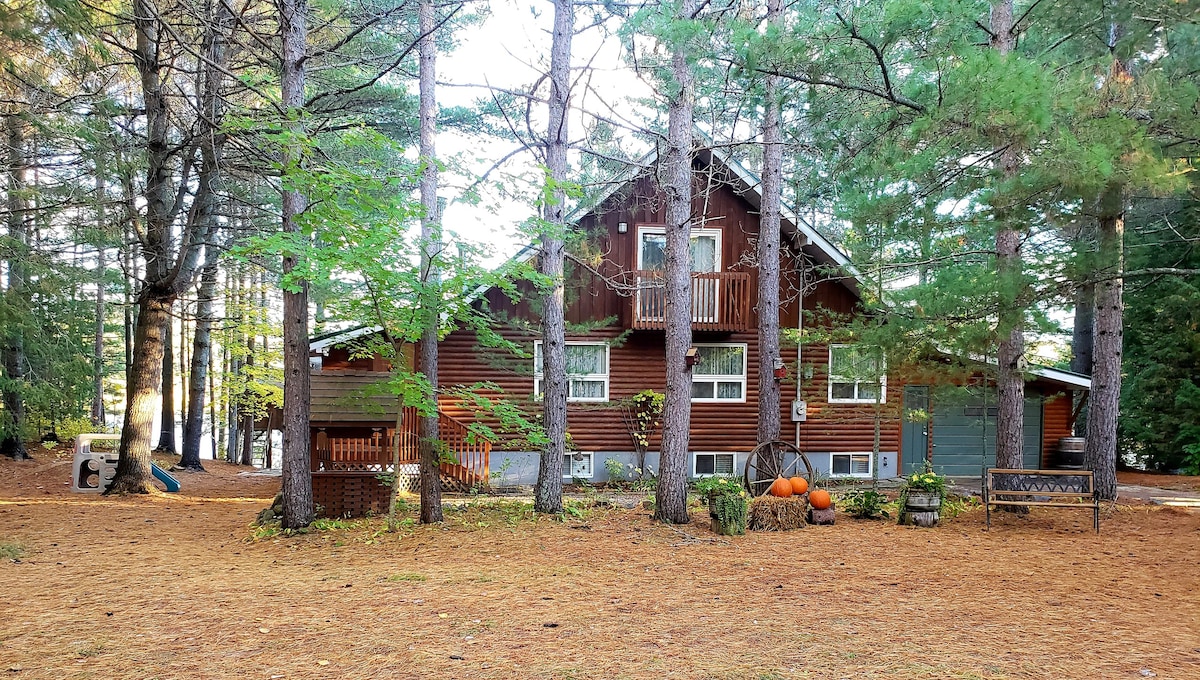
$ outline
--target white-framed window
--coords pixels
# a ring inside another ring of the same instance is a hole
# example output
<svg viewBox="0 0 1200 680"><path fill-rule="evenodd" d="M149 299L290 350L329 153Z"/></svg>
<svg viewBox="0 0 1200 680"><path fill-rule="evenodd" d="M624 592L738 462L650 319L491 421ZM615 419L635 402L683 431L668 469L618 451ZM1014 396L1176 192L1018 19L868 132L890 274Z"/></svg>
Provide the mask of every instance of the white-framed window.
<svg viewBox="0 0 1200 680"><path fill-rule="evenodd" d="M715 475L730 475L735 473L735 453L695 453L693 457L692 477L705 477Z"/></svg>
<svg viewBox="0 0 1200 680"><path fill-rule="evenodd" d="M664 226L643 225L638 227L637 270L650 273L639 276L636 307L638 318L644 321L665 321L665 294L661 284L661 278L665 265L666 231ZM700 228L689 231L689 250L690 270L695 274L711 274L722 271L722 230L718 228ZM714 277L692 276L692 322L716 322L720 316L719 281Z"/></svg>
<svg viewBox="0 0 1200 680"><path fill-rule="evenodd" d="M721 272L721 243L722 233L721 229L699 228L689 231L691 272ZM665 226L638 226L639 244L637 258L637 270L659 271L665 270L665 248L666 241Z"/></svg>
<svg viewBox="0 0 1200 680"><path fill-rule="evenodd" d="M563 469L563 477L565 480L574 479L592 479L594 474L594 454L591 452L568 452L564 454Z"/></svg>
<svg viewBox="0 0 1200 680"><path fill-rule="evenodd" d="M566 369L568 385L568 401L577 402L608 402L609 378L609 347L608 343L566 342ZM534 347L534 392L539 400L543 393L543 366L542 343L537 340Z"/></svg>
<svg viewBox="0 0 1200 680"><path fill-rule="evenodd" d="M746 344L729 343L727 344L696 344L697 360L692 370L691 402L746 402Z"/></svg>
<svg viewBox="0 0 1200 680"><path fill-rule="evenodd" d="M831 453L830 466L831 477L872 477L872 453Z"/></svg>
<svg viewBox="0 0 1200 680"><path fill-rule="evenodd" d="M880 348L871 346L835 344L829 347L829 356L828 403L875 403L877 398L880 403L886 402L886 369Z"/></svg>

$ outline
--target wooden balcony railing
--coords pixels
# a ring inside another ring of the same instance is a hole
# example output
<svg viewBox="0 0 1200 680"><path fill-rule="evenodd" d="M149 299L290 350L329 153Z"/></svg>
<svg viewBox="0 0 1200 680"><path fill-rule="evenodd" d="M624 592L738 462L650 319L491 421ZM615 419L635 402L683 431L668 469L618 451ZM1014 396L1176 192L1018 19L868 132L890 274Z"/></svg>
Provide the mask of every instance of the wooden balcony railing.
<svg viewBox="0 0 1200 680"><path fill-rule="evenodd" d="M693 330L710 331L741 331L750 329L750 289L751 277L749 272L696 272L692 272L691 314ZM635 271L634 275L637 282L638 289L633 298L632 328L640 330L665 330L665 290L663 286L663 271Z"/></svg>
<svg viewBox="0 0 1200 680"><path fill-rule="evenodd" d="M375 472L392 472L395 438L394 429L388 427L386 432L382 428L369 437L348 437L328 436L321 431L312 439L311 472L318 473ZM471 438L469 428L461 421L439 412L439 436L448 457L440 466L443 475L460 482L467 488L488 483L491 442L481 438ZM399 438L400 443L399 462L401 472L416 475L419 461L419 438L417 432L418 415L415 408L409 407L404 410Z"/></svg>

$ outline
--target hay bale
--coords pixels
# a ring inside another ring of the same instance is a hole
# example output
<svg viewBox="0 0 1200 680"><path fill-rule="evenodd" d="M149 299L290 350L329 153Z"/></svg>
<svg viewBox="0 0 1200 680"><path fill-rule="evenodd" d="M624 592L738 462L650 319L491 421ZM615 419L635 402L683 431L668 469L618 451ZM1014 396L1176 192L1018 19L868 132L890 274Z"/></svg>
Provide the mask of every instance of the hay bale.
<svg viewBox="0 0 1200 680"><path fill-rule="evenodd" d="M807 495L802 495L783 498L768 495L755 498L751 501L750 506L749 529L760 531L781 531L802 528L806 525L805 518L808 508Z"/></svg>

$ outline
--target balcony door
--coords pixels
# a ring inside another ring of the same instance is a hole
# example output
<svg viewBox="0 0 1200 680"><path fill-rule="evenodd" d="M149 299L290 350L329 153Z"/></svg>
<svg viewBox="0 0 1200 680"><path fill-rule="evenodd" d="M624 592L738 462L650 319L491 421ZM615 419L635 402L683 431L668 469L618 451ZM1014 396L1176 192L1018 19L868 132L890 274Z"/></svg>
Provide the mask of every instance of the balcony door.
<svg viewBox="0 0 1200 680"><path fill-rule="evenodd" d="M716 322L719 317L719 282L717 278L694 275L721 272L721 231L717 229L692 229L690 236L690 264L692 273L692 305L691 314L693 322ZM647 321L665 321L665 294L661 286L666 257L665 252L666 244L665 227L639 227L639 241L637 269L645 273L638 276L638 318Z"/></svg>

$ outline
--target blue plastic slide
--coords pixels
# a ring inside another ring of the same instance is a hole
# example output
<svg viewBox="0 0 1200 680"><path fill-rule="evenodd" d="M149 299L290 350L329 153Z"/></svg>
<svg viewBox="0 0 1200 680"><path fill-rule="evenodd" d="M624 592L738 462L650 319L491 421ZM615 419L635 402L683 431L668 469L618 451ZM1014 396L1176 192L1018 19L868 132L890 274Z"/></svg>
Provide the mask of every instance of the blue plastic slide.
<svg viewBox="0 0 1200 680"><path fill-rule="evenodd" d="M166 491L171 493L178 492L181 487L180 482L166 471L161 468L156 464L152 463L152 472L155 478L165 485Z"/></svg>

